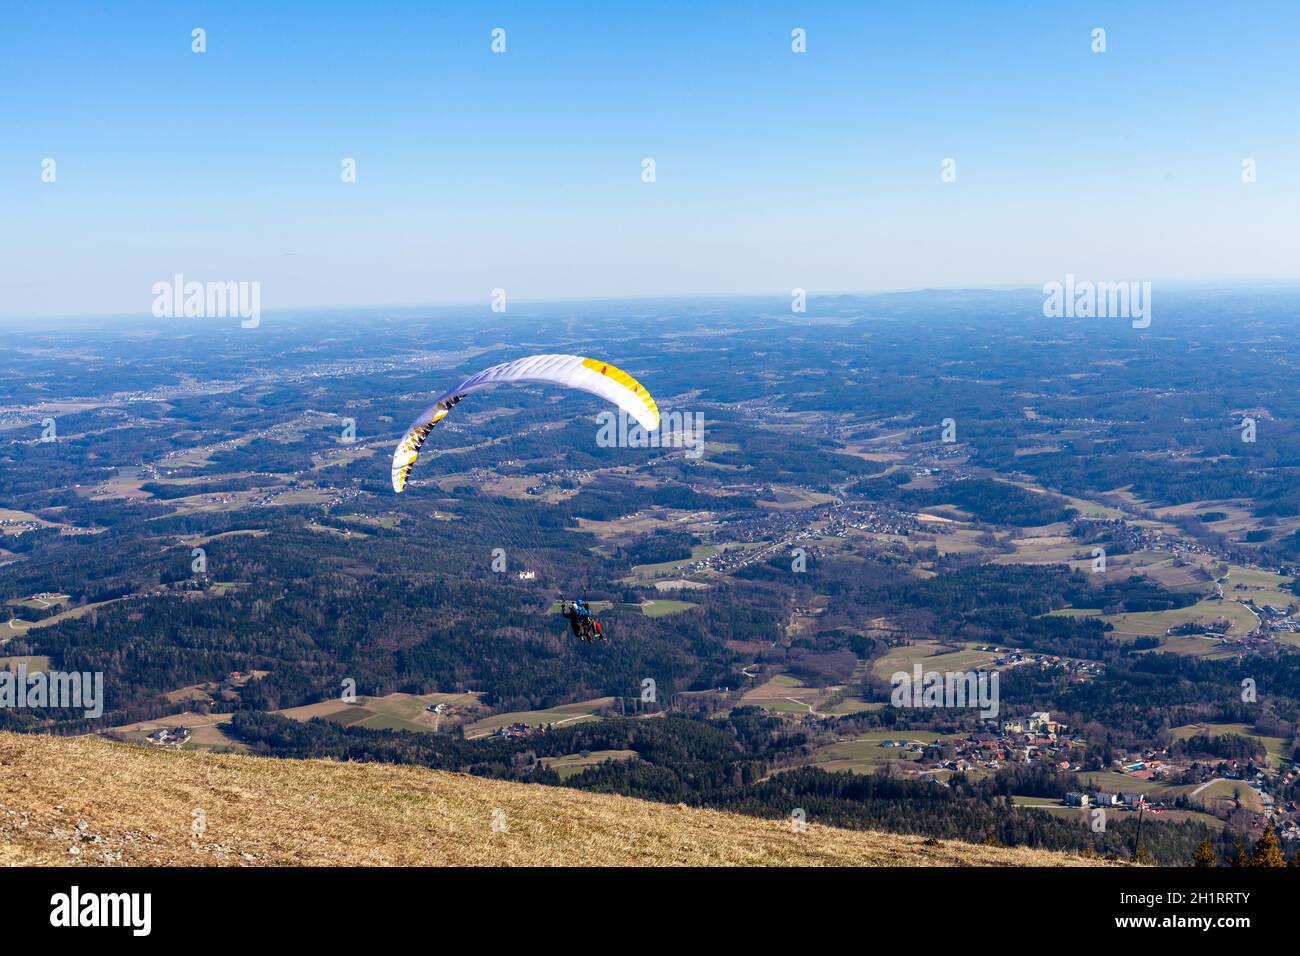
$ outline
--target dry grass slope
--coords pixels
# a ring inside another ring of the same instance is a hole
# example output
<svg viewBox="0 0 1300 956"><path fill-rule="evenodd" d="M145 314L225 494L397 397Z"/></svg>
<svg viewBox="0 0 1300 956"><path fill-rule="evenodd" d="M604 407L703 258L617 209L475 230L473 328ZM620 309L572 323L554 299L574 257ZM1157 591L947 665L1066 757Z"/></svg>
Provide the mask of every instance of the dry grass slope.
<svg viewBox="0 0 1300 956"><path fill-rule="evenodd" d="M1039 851L1001 849L950 842L927 846L922 838L812 826L797 835L785 823L568 790L494 781L418 768L157 750L87 738L74 739L0 733L0 864L291 865L1086 865L1084 859ZM490 825L494 808L505 810L508 832L493 833ZM203 810L207 829L197 837L191 832L194 810Z"/></svg>

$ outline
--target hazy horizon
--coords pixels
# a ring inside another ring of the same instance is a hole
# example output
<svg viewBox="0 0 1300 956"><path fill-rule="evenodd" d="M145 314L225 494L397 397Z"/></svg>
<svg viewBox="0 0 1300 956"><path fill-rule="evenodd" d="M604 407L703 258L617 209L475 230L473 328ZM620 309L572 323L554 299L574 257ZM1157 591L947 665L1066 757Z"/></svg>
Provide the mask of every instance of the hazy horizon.
<svg viewBox="0 0 1300 956"><path fill-rule="evenodd" d="M646 302L682 303L700 301L772 300L773 306L788 303L791 298L789 290L771 291L653 293L580 297L576 296L510 301L510 309L516 311L571 305L575 306ZM386 310L427 310L438 312L481 309L485 315L491 315L490 300L479 300L289 304L263 310L263 317L287 316L298 317L307 312L333 313L355 311L361 314ZM953 293L1023 293L1041 296L1042 290L1035 286L1019 284L995 285L969 285L908 288L806 290L808 303L837 298L865 298ZM1249 279L1198 279L1152 280L1156 290L1174 294L1218 291L1248 293L1284 290L1294 287L1300 292L1300 277ZM147 308L136 312L77 313L53 315L0 315L0 326L12 328L45 322L70 323L110 320L172 322L220 321L211 317L151 316Z"/></svg>
<svg viewBox="0 0 1300 956"><path fill-rule="evenodd" d="M943 12L754 4L741 16L672 3L645 10L580 4L544 11L507 3L484 13L394 3L363 19L340 7L228 5L219 10L86 4L56 23L31 8L8 10L0 40L7 148L0 157L0 198L9 228L0 231L0 315L26 318L149 314L152 285L179 273L197 282L259 282L263 309L482 303L504 288L512 303L662 296L863 292L982 286L1038 286L1070 273L1100 281L1295 281L1300 207L1299 132L1286 122L1296 70L1288 47L1300 10L1278 3L1226 22L1217 6L1194 4L1049 9L1007 2ZM492 52L493 30L504 29L505 52ZM792 50L794 30L805 30L806 52ZM654 159L654 182L643 181L643 160ZM203 29L204 52L193 52L193 29ZM1094 30L1105 29L1105 52L1095 52ZM343 181L346 161L355 161L355 182Z"/></svg>

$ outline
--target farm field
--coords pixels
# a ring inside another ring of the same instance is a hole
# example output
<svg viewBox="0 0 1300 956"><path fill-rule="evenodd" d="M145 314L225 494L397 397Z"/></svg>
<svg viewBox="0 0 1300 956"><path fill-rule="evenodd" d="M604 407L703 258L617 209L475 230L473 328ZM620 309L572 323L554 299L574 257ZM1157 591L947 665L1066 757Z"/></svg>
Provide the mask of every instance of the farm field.
<svg viewBox="0 0 1300 956"><path fill-rule="evenodd" d="M888 748L881 745L886 740L904 740L910 743L930 744L944 736L935 732L911 730L870 731L820 748L812 753L811 763L828 771L849 771L857 773L873 773L887 763L903 761L914 762L919 760L920 754L908 751L904 748Z"/></svg>
<svg viewBox="0 0 1300 956"><path fill-rule="evenodd" d="M637 756L635 751L625 750L601 750L578 754L573 754L556 757L541 758L539 762L545 766L556 771L563 781L580 773L589 767L596 766L608 760L620 761L633 759Z"/></svg>
<svg viewBox="0 0 1300 956"><path fill-rule="evenodd" d="M680 590L707 590L711 587L708 583L692 581L685 579L670 579L657 579L653 585L654 589L659 592L664 593Z"/></svg>
<svg viewBox="0 0 1300 956"><path fill-rule="evenodd" d="M77 606L38 621L30 622L17 618L10 620L6 625L0 626L0 645L15 636L15 632L20 634L35 629L43 628L62 621L81 617L95 609L113 603L121 598L114 599Z"/></svg>
<svg viewBox="0 0 1300 956"><path fill-rule="evenodd" d="M999 655L975 649L977 645L964 643L961 650L951 651L948 646L935 641L917 641L910 645L893 648L872 663L872 674L887 681L893 673L901 671L912 673L915 664L920 663L925 671L960 671L989 669Z"/></svg>
<svg viewBox="0 0 1300 956"><path fill-rule="evenodd" d="M774 712L792 714L839 715L874 709L881 706L854 696L841 698L844 688L840 686L824 687L809 687L796 677L784 674L777 674L763 683L752 688L742 695L741 706L759 706Z"/></svg>
<svg viewBox="0 0 1300 956"><path fill-rule="evenodd" d="M346 726L430 733L437 731L444 732L479 717L485 710L477 693L433 693L420 695L394 693L382 697L358 696L354 703L336 699L279 711L282 716L302 721L318 717ZM442 715L431 714L427 708L438 703L445 707Z"/></svg>
<svg viewBox="0 0 1300 956"><path fill-rule="evenodd" d="M50 607L63 605L70 599L68 595L58 594L45 598L30 597L25 599L15 599L5 602L8 606L43 611Z"/></svg>
<svg viewBox="0 0 1300 956"><path fill-rule="evenodd" d="M1032 537L1030 538L1013 538L1010 543L1016 550L1011 554L1000 554L991 562L998 564L1067 564L1077 569L1089 564L1090 559L1082 557L1083 552L1077 543L1067 537Z"/></svg>
<svg viewBox="0 0 1300 956"><path fill-rule="evenodd" d="M770 542L747 542L743 543L729 543L721 545L693 545L691 557L652 564L633 566L631 576L621 579L621 583L637 585L653 584L664 578L676 578L685 572L690 564L718 554L766 547L770 547Z"/></svg>
<svg viewBox="0 0 1300 956"><path fill-rule="evenodd" d="M1289 764L1291 755L1288 750L1288 741L1282 737L1265 736L1257 733L1251 725L1243 723L1227 723L1207 724L1201 723L1173 728L1172 732L1175 740L1185 740L1195 735L1208 736L1237 735L1256 739L1263 744L1270 760L1272 768L1280 768Z"/></svg>
<svg viewBox="0 0 1300 956"><path fill-rule="evenodd" d="M1209 660L1219 660L1232 657L1238 652L1232 647L1217 639L1194 636L1170 636L1161 639L1159 647L1155 650L1161 653L1169 653L1197 657L1203 657Z"/></svg>
<svg viewBox="0 0 1300 956"><path fill-rule="evenodd" d="M263 529L239 529L210 535L181 538L181 545L190 548L207 544L211 542L238 536L265 537L270 533Z"/></svg>
<svg viewBox="0 0 1300 956"><path fill-rule="evenodd" d="M1043 810L1061 816L1078 818L1082 821L1086 821L1092 808L1066 806L1062 800L1041 797L1013 795L1011 799L1016 806ZM1196 822L1220 829L1224 827L1224 822L1209 814L1196 811L1168 810L1160 813L1157 818L1167 823ZM1111 808L1109 812L1128 815L1134 812L1125 809Z"/></svg>
<svg viewBox="0 0 1300 956"><path fill-rule="evenodd" d="M1165 636L1169 628L1189 623L1195 623L1207 626L1223 618L1232 623L1227 632L1231 636L1244 636L1257 626L1257 619L1249 609L1231 601L1219 601L1206 599L1184 608L1159 611L1105 615L1100 619L1113 625L1115 637Z"/></svg>
<svg viewBox="0 0 1300 956"><path fill-rule="evenodd" d="M349 524L356 524L368 527L390 530L398 527L402 523L399 515L373 515L347 514L339 516L339 520Z"/></svg>
<svg viewBox="0 0 1300 956"><path fill-rule="evenodd" d="M1254 513L1254 503L1250 501L1223 500L1195 502L1158 509L1155 514L1164 521L1191 516L1202 521L1206 528L1239 544L1245 542L1247 532L1264 529L1263 519ZM1284 537L1294 532L1300 524L1300 519L1289 517L1276 521L1275 525L1267 528L1275 538Z"/></svg>
<svg viewBox="0 0 1300 956"><path fill-rule="evenodd" d="M1166 792L1171 796L1185 795L1197 800L1209 810L1216 807L1227 810L1235 805L1236 796L1240 795L1242 806L1256 813L1262 812L1262 805L1257 792L1243 781L1219 779L1206 784L1167 788Z"/></svg>
<svg viewBox="0 0 1300 956"><path fill-rule="evenodd" d="M16 671L18 667L24 666L28 673L44 672L49 670L50 664L50 657L39 656L16 656L0 657L0 670Z"/></svg>
<svg viewBox="0 0 1300 956"><path fill-rule="evenodd" d="M679 600L665 599L649 599L638 604L618 603L607 601L589 601L588 605L595 614L599 614L616 606L621 609L639 609L644 617L660 617L682 612L700 606L693 603ZM560 602L556 601L548 609L548 614L560 614Z"/></svg>
<svg viewBox="0 0 1300 956"><path fill-rule="evenodd" d="M24 511L5 508L0 508L0 520L5 520L17 522L29 522L40 527L55 527L60 525ZM0 537L7 535L18 536L20 529L0 525Z"/></svg>
<svg viewBox="0 0 1300 956"><path fill-rule="evenodd" d="M868 533L867 537L883 544L893 544L916 548L933 546L941 556L956 554L979 554L985 549L978 541L982 532L949 522L945 525L943 533L929 533L922 531L907 537L882 533ZM933 519L937 516L923 516L917 517Z"/></svg>
<svg viewBox="0 0 1300 956"><path fill-rule="evenodd" d="M1086 808L1066 807L1062 799L1036 796L1011 795L1011 801L1015 806L1045 809L1054 809L1067 810L1073 813L1086 813Z"/></svg>
<svg viewBox="0 0 1300 956"><path fill-rule="evenodd" d="M1103 792L1120 793L1124 792L1147 793L1158 789L1163 785L1158 781L1144 780L1111 771L1085 771L1077 774L1080 785L1094 787Z"/></svg>
<svg viewBox="0 0 1300 956"><path fill-rule="evenodd" d="M640 605L643 615L647 617L660 617L683 612L699 606L694 603L678 600L654 599L645 601Z"/></svg>
<svg viewBox="0 0 1300 956"><path fill-rule="evenodd" d="M620 519L604 520L578 518L576 532L593 534L604 540L632 539L662 529L679 530L693 520L704 520L706 513L684 511L664 508L643 511Z"/></svg>
<svg viewBox="0 0 1300 956"><path fill-rule="evenodd" d="M311 522L304 525L307 529L318 533L334 535L343 538L353 538L362 539L371 537L371 535L359 530L354 530L350 528L342 529L324 525L315 522Z"/></svg>
<svg viewBox="0 0 1300 956"><path fill-rule="evenodd" d="M834 496L829 494L790 487L775 487L770 495L758 497L754 500L762 507L774 510L795 510L804 509L831 502L836 500Z"/></svg>
<svg viewBox="0 0 1300 956"><path fill-rule="evenodd" d="M1128 555L1114 556L1112 563L1130 568L1133 572L1141 574L1168 589L1182 591L1191 590L1209 594L1214 592L1213 581L1215 576L1213 563L1205 560L1197 560L1197 556L1176 556L1166 551L1139 551Z"/></svg>
<svg viewBox="0 0 1300 956"><path fill-rule="evenodd" d="M1046 616L1055 616L1064 617L1081 618L1101 616L1103 609L1095 608L1078 608L1068 607L1049 612Z"/></svg>
<svg viewBox="0 0 1300 956"><path fill-rule="evenodd" d="M545 724L563 725L583 720L598 719L597 711L615 706L616 697L602 697L591 700L562 705L544 710L505 713L492 715L463 726L465 738L485 736L504 726L514 723L524 723L534 726Z"/></svg>
<svg viewBox="0 0 1300 956"><path fill-rule="evenodd" d="M1161 781L1144 780L1108 771L1096 772L1083 772L1076 775L1082 785L1090 785L1103 792L1118 793L1142 793L1147 795L1148 800L1160 800L1171 801L1180 796L1187 796L1199 801L1209 808L1224 800L1231 800L1234 792L1241 791L1243 805L1258 813L1261 808L1257 793L1243 781L1223 780L1212 781L1207 784L1185 785L1174 785Z"/></svg>
<svg viewBox="0 0 1300 956"><path fill-rule="evenodd" d="M155 747L146 739L149 733L163 728L184 727L190 729L191 737L178 748L174 745L164 745L173 749L202 750L221 752L248 752L248 746L226 734L222 727L231 720L231 715L208 715L191 712L184 712L158 719L141 721L108 729L106 733L119 740L149 747Z"/></svg>
<svg viewBox="0 0 1300 956"><path fill-rule="evenodd" d="M1242 600L1249 599L1258 605L1273 605L1277 607L1286 608L1300 603L1300 596L1290 589L1294 578L1258 569L1233 564L1229 566L1228 580L1224 586L1224 597L1231 600Z"/></svg>
<svg viewBox="0 0 1300 956"><path fill-rule="evenodd" d="M683 568L695 562L722 552L724 547L716 545L694 545L690 557L652 564L638 565L632 567L633 579L640 580L647 580L675 575Z"/></svg>

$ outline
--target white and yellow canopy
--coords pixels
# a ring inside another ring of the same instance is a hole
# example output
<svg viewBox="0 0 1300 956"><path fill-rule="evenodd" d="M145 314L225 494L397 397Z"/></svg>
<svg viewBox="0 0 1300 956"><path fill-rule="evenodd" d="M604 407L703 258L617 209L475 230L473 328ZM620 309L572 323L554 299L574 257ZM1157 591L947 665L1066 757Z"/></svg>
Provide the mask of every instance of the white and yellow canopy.
<svg viewBox="0 0 1300 956"><path fill-rule="evenodd" d="M464 396L496 384L517 383L544 383L578 389L608 400L626 412L648 431L655 431L660 425L660 415L654 399L638 381L622 370L600 360L571 355L552 354L531 356L494 366L477 373L441 395L411 425L394 452L391 474L394 491L401 492L430 432Z"/></svg>

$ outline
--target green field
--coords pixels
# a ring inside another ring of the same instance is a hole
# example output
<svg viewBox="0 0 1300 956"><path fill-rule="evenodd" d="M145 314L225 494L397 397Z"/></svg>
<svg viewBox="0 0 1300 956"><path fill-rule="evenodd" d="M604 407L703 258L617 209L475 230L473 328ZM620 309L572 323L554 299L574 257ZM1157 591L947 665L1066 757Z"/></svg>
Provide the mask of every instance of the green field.
<svg viewBox="0 0 1300 956"><path fill-rule="evenodd" d="M1102 792L1119 793L1144 793L1150 801L1172 801L1180 796L1186 796L1212 810L1217 801L1231 799L1235 791L1240 791L1243 805L1257 812L1261 809L1258 796L1244 781L1220 780L1210 782L1206 785L1174 785L1161 781L1143 780L1108 771L1079 773L1077 777L1081 785L1092 785Z"/></svg>
<svg viewBox="0 0 1300 956"><path fill-rule="evenodd" d="M776 713L799 714L841 715L883 708L884 703L870 702L856 696L841 696L846 694L844 686L820 687L809 687L796 678L785 674L777 674L745 692L740 703L745 706L759 706Z"/></svg>
<svg viewBox="0 0 1300 956"><path fill-rule="evenodd" d="M607 601L592 601L587 602L593 613L598 614L616 606L622 609L639 609L645 617L660 617L682 612L700 606L697 604L685 601L666 599L652 599L636 604L616 603ZM553 602L548 610L548 614L560 614L560 602Z"/></svg>
<svg viewBox="0 0 1300 956"><path fill-rule="evenodd" d="M797 678L784 674L777 674L760 685L752 688L743 695L741 704L761 706L769 710L788 713L809 713L811 708L815 708L817 699L824 693L821 689L810 688Z"/></svg>
<svg viewBox="0 0 1300 956"><path fill-rule="evenodd" d="M1144 780L1130 777L1126 775L1110 771L1080 772L1077 777L1081 784L1095 787L1102 792L1119 793L1125 792L1136 793L1148 793L1161 788L1162 784L1157 781Z"/></svg>
<svg viewBox="0 0 1300 956"><path fill-rule="evenodd" d="M892 761L918 761L921 755L901 748L885 748L880 745L884 740L905 740L911 743L929 744L943 736L933 731L899 730L892 731L878 730L864 733L848 740L841 741L818 748L812 755L812 764L827 770L845 770L860 773L872 773L883 764Z"/></svg>
<svg viewBox="0 0 1300 956"><path fill-rule="evenodd" d="M572 754L559 757L542 758L539 762L545 766L556 771L562 780L566 780L590 767L599 765L607 760L630 760L637 756L635 751L627 750L599 750L581 754Z"/></svg>
<svg viewBox="0 0 1300 956"><path fill-rule="evenodd" d="M747 543L733 543L722 545L694 545L690 557L652 564L640 565L632 567L632 576L623 580L628 583L646 583L658 578L675 576L689 564L720 553L736 550L747 550L764 546L762 542L751 542Z"/></svg>
<svg viewBox="0 0 1300 956"><path fill-rule="evenodd" d="M785 510L804 509L827 503L836 500L833 495L819 492L788 488L774 488L772 497L756 498L756 503L765 508L776 510Z"/></svg>
<svg viewBox="0 0 1300 956"><path fill-rule="evenodd" d="M609 609L613 606L613 602L605 601L588 601L588 606L594 614L598 614ZM555 600L548 609L548 614L559 614L561 609L561 602Z"/></svg>
<svg viewBox="0 0 1300 956"><path fill-rule="evenodd" d="M828 708L823 708L824 712L834 715L840 716L869 711L876 711L883 710L889 706L885 701L868 701L860 697L850 696Z"/></svg>
<svg viewBox="0 0 1300 956"><path fill-rule="evenodd" d="M358 524L363 526L390 529L396 528L400 524L401 518L395 515L388 515L374 516L353 514L339 516L342 521L349 524Z"/></svg>
<svg viewBox="0 0 1300 956"><path fill-rule="evenodd" d="M1065 807L1063 799L1032 796L1012 795L1011 799L1014 806L1041 808L1066 809L1079 813L1084 808Z"/></svg>
<svg viewBox="0 0 1300 956"><path fill-rule="evenodd" d="M44 610L50 607L62 605L69 600L69 596L60 594L48 600L31 598L10 600L4 603L11 606L36 610Z"/></svg>
<svg viewBox="0 0 1300 956"><path fill-rule="evenodd" d="M1081 618L1100 616L1102 613L1101 609L1079 608L1068 607L1049 612L1046 616Z"/></svg>
<svg viewBox="0 0 1300 956"><path fill-rule="evenodd" d="M633 566L632 571L634 577L642 580L674 575L680 569L692 563L714 555L724 550L721 546L713 545L696 545L692 547L691 557L652 564Z"/></svg>
<svg viewBox="0 0 1300 956"><path fill-rule="evenodd" d="M919 662L925 671L958 672L990 668L999 655L974 649L976 645L963 645L961 650L950 651L947 646L931 641L918 641L911 645L892 648L873 663L872 671L875 676L888 680L893 673L901 671L911 673L915 664Z"/></svg>
<svg viewBox="0 0 1300 956"><path fill-rule="evenodd" d="M1114 625L1114 636L1165 636L1168 628L1188 623L1209 624L1224 617L1233 623L1227 634L1234 636L1243 636L1256 627L1257 621L1252 612L1240 604L1230 601L1203 600L1187 607L1163 611L1105 615L1100 619Z"/></svg>
<svg viewBox="0 0 1300 956"><path fill-rule="evenodd" d="M44 628L68 620L81 617L95 609L124 599L114 598L108 600L81 605L69 609L35 622L30 622L15 618L0 627L0 643L3 643L10 638L33 629Z"/></svg>
<svg viewBox="0 0 1300 956"><path fill-rule="evenodd" d="M641 608L643 615L647 617L660 617L682 612L699 606L698 604L677 600L653 599L642 603Z"/></svg>
<svg viewBox="0 0 1300 956"><path fill-rule="evenodd" d="M346 530L324 525L314 522L310 522L304 526L309 530L320 533L338 536L362 539L371 537L372 536L364 532L350 529Z"/></svg>
<svg viewBox="0 0 1300 956"><path fill-rule="evenodd" d="M1184 725L1173 729L1174 740L1183 740L1196 735L1211 736L1236 735L1252 738L1262 743L1268 755L1272 768L1280 768L1289 764L1291 755L1288 742L1285 738L1259 735L1250 724L1239 723L1206 724Z"/></svg>
<svg viewBox="0 0 1300 956"><path fill-rule="evenodd" d="M562 705L545 710L496 714L464 726L464 734L466 738L485 736L499 728L514 723L524 723L534 726L545 724L565 725L582 720L598 718L595 711L615 705L615 697L603 697L591 700Z"/></svg>
<svg viewBox="0 0 1300 956"><path fill-rule="evenodd" d="M1260 569L1231 564L1228 581L1224 589L1225 598L1241 600L1250 599L1257 605L1272 605L1283 608L1300 603L1300 596L1289 589L1294 579ZM1236 585L1246 585L1246 590L1237 590Z"/></svg>
<svg viewBox="0 0 1300 956"><path fill-rule="evenodd" d="M45 672L49 670L50 660L48 656L9 656L0 658L0 670L7 670L16 671L19 666L25 666L28 673Z"/></svg>
<svg viewBox="0 0 1300 956"><path fill-rule="evenodd" d="M483 709L477 693L435 693L419 695L395 693L382 697L359 697L357 707L348 711L363 710L363 715L349 714L340 721L370 729L389 729L428 733L437 730L445 732L465 718L464 713L475 714ZM428 712L428 706L439 703L446 705L450 710L441 717Z"/></svg>
<svg viewBox="0 0 1300 956"><path fill-rule="evenodd" d="M1195 787L1170 788L1170 792L1175 794L1182 793L1190 795L1200 788L1200 792L1192 799L1200 801L1209 808L1216 801L1232 801L1239 794L1243 806L1258 813L1262 808L1257 793L1243 781L1229 780L1215 780L1201 790L1199 785Z"/></svg>
<svg viewBox="0 0 1300 956"><path fill-rule="evenodd" d="M277 712L290 719L302 721L318 718L345 726L359 726L371 729L385 729L427 733L446 732L458 725L478 717L485 709L478 693L436 693L420 694L394 693L382 697L358 696L355 702L349 703L336 698ZM446 711L441 715L429 713L428 706L443 703Z"/></svg>

